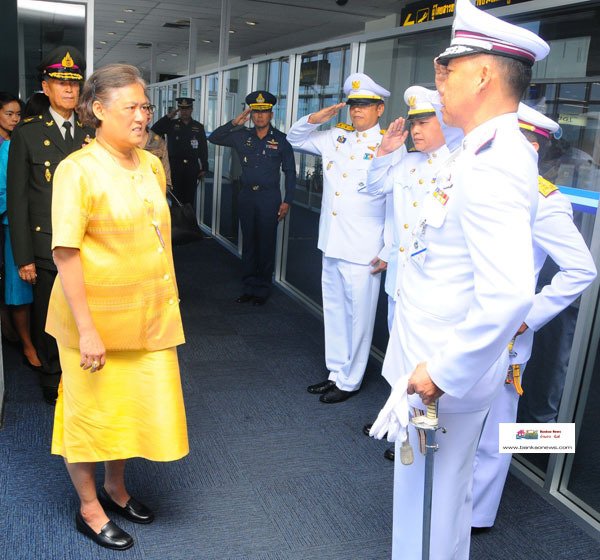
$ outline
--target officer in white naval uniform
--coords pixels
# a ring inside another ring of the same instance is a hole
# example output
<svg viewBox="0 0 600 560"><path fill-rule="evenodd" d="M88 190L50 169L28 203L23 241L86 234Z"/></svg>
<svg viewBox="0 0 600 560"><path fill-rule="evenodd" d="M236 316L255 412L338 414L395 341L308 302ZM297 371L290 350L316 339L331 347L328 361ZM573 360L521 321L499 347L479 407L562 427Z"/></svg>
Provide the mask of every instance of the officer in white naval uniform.
<svg viewBox="0 0 600 560"><path fill-rule="evenodd" d="M592 283L596 276L596 270L593 259L582 236L573 222L571 202L556 187L539 176L539 197L536 217L532 228L533 240L534 268L536 282L548 255L560 267L550 283L535 295L532 307L518 331L510 355L511 366L504 386L492 404L478 447L474 466L472 527L481 529L493 526L498 509L512 454L499 452L499 423L511 423L516 421L520 387L519 375L523 374L532 349L534 333L567 307ZM550 135L559 131L559 124L521 102L518 113L519 122L523 133L537 150L549 142Z"/></svg>
<svg viewBox="0 0 600 560"><path fill-rule="evenodd" d="M386 245L391 245L386 273L385 290L388 297L388 327L391 332L394 314L395 303L400 284L400 276L398 272L398 261L409 248L411 234L421 210L422 199L430 192L435 182L435 176L441 164L449 155L440 124L435 109L430 100L431 96L437 96L438 93L419 86L411 86L404 92L404 101L409 107L407 118L414 147L395 164L393 158L398 150L405 150L404 145L408 132L404 130L405 119L401 118L394 121L388 128L367 175L367 190L373 194L385 193L392 210L391 217L386 214L386 229L391 225L391 239L386 239ZM384 457L390 460L395 460L395 452L393 447L384 451ZM371 427L369 423L362 429L367 435Z"/></svg>
<svg viewBox="0 0 600 560"><path fill-rule="evenodd" d="M533 33L500 20L475 8L468 0L456 0L452 44L440 56L436 77L445 123L462 129L466 137L437 174L435 189L425 199L404 265L394 322L382 373L393 387L407 387L408 401L416 416L439 398L439 422L447 431L438 435L439 449L435 456L431 521L431 559L467 560L469 556L471 517L471 490L475 450L489 406L502 386L508 365L508 344L532 305L534 288L531 222L537 199L537 154L520 132L516 113L520 97L530 81L532 63L545 57L550 47ZM423 493L424 455L417 453L410 467L395 461L394 491L393 560L414 560L422 558ZM412 441L419 440L413 426L408 426Z"/></svg>
<svg viewBox="0 0 600 560"><path fill-rule="evenodd" d="M321 394L320 401L327 403L341 402L356 393L360 387L369 355L380 285L380 271L386 267L383 237L386 195L370 195L366 188L367 172L385 131L380 130L378 120L384 110L384 99L390 93L361 72L349 76L343 85L347 101L306 116L295 123L288 132L287 139L294 148L322 157L324 182L319 227L318 248L323 252L322 279L326 366L330 373L328 380L309 387L308 392ZM330 120L347 103L353 125L341 124L326 131L316 131L319 125Z"/></svg>

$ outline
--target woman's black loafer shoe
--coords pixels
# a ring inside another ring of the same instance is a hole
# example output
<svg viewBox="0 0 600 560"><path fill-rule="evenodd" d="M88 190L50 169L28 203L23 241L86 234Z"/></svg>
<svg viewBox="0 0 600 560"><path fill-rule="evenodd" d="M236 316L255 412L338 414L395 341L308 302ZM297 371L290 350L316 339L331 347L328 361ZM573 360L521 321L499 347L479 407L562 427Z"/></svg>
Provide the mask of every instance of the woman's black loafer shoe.
<svg viewBox="0 0 600 560"><path fill-rule="evenodd" d="M132 496L124 507L122 507L113 500L103 486L98 493L98 500L105 510L114 511L130 521L142 524L150 524L154 519L154 513L147 507L136 500Z"/></svg>
<svg viewBox="0 0 600 560"><path fill-rule="evenodd" d="M134 542L132 536L117 526L114 522L110 521L103 526L99 534L94 531L85 521L79 511L76 514L76 527L78 531L87 536L101 546L111 549L118 550L125 550L133 546Z"/></svg>

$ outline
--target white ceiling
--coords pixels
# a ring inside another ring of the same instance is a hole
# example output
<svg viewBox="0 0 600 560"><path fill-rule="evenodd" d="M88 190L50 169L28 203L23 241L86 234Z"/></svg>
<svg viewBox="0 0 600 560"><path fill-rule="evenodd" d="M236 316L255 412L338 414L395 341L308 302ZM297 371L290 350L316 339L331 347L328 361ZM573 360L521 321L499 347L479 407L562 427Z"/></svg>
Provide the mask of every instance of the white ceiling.
<svg viewBox="0 0 600 560"><path fill-rule="evenodd" d="M164 23L193 18L198 21L197 50L197 70L216 64L218 59L221 6L220 0L96 0L94 28L94 68L113 62L125 62L138 66L147 77L150 69L150 48L137 48L137 43L154 43L157 55L157 74L187 74L189 29L164 28ZM363 31L367 22L400 12L408 0L348 0L345 6L338 6L335 0L231 0L231 28L236 33L230 34L229 56L236 60L301 46ZM245 21L255 21L257 26L246 25ZM125 13L124 9L134 9L133 13ZM123 19L126 23L115 23ZM207 44L203 40L213 41Z"/></svg>

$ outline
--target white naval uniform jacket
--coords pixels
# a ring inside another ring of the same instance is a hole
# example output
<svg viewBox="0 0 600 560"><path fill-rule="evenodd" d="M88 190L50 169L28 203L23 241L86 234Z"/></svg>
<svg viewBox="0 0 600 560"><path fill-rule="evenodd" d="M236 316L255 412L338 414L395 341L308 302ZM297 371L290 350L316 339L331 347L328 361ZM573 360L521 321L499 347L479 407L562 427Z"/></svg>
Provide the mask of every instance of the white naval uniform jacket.
<svg viewBox="0 0 600 560"><path fill-rule="evenodd" d="M393 240L389 254L386 276L385 289L386 293L396 301L400 285L400 276L398 272L398 263L409 248L413 229L421 212L421 207L424 197L430 193L441 165L450 155L447 147L444 145L430 153L417 151L406 153L399 162L394 163L393 153L374 159L367 176L367 190L373 194L392 194L393 202Z"/></svg>
<svg viewBox="0 0 600 560"><path fill-rule="evenodd" d="M341 124L326 131L316 131L319 125L308 123L309 114L296 122L287 133L287 140L296 149L322 157L323 173L323 192L319 226L318 247L326 257L336 258L366 266L377 256L387 261L387 251L383 250L383 237L386 195L371 195L366 188L367 173L382 138L382 132L378 125L364 132L358 132L352 126Z"/></svg>
<svg viewBox="0 0 600 560"><path fill-rule="evenodd" d="M426 197L406 255L394 325L401 350L401 363L396 367L387 369L386 378L393 387L401 375L411 372L421 362L427 362L427 370L433 381L445 393L439 400L439 412L468 412L486 409L502 386L508 365L508 343L525 318L532 304L535 286L534 282L531 225L537 199L537 154L519 130L516 112L493 118L470 132L440 170L432 193ZM424 408L419 395L410 395L409 406Z"/></svg>
<svg viewBox="0 0 600 560"><path fill-rule="evenodd" d="M551 282L535 295L532 306L524 322L530 327L521 335L517 336L510 357L510 364L525 364L530 358L535 333L574 301L596 278L596 269L593 259L583 238L573 222L572 206L567 197L560 192L557 187L540 177L539 182L538 208L532 230L533 244L534 268L536 283L548 255L555 262L560 270L556 273Z"/></svg>

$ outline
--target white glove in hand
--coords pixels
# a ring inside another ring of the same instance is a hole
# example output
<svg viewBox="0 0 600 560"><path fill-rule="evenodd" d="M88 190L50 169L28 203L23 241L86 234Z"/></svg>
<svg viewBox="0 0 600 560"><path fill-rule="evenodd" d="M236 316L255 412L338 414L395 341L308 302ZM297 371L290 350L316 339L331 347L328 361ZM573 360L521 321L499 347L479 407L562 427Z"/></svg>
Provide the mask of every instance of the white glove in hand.
<svg viewBox="0 0 600 560"><path fill-rule="evenodd" d="M394 387L390 396L372 426L369 434L376 439L382 439L387 434L387 441L392 442L398 441L403 442L407 439L408 413L408 397L406 392L410 373L399 379Z"/></svg>

